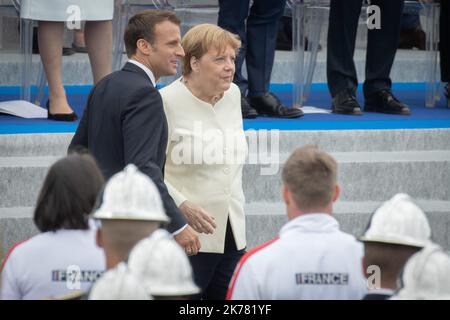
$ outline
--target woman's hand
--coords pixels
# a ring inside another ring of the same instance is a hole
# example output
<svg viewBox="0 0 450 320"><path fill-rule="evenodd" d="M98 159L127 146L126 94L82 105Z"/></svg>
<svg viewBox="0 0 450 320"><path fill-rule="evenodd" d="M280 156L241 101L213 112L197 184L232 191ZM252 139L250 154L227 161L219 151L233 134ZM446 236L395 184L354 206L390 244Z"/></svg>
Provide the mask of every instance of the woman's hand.
<svg viewBox="0 0 450 320"><path fill-rule="evenodd" d="M216 224L213 217L209 214L201 207L187 200L186 200L179 207L181 211L187 219L189 225L196 231L200 233L213 234L216 227Z"/></svg>

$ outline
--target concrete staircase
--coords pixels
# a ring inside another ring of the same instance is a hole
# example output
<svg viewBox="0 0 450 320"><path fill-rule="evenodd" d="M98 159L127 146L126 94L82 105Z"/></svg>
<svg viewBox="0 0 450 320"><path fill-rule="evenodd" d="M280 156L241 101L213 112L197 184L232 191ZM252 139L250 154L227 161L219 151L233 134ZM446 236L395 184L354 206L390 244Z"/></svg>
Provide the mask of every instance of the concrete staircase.
<svg viewBox="0 0 450 320"><path fill-rule="evenodd" d="M450 129L429 129L423 130L292 131L280 131L279 136L279 155L270 159L269 163L245 164L243 182L246 201L248 248L250 248L274 237L286 220L284 206L281 200L281 169L284 162L294 148L309 143L315 143L322 149L332 153L339 163L339 178L342 188L342 195L335 207L335 215L341 224L342 229L357 236L362 234L371 214L382 201L399 192L405 192L416 198L419 205L426 211L432 227L434 240L448 250L450 249L450 138ZM0 135L0 240L3 242L3 255L13 243L38 233L32 222L33 207L49 166L60 157L64 156L72 134L22 134L18 135ZM271 165L280 169L273 175L261 175L261 169Z"/></svg>
<svg viewBox="0 0 450 320"><path fill-rule="evenodd" d="M427 68L427 57L424 51L412 50L402 50L398 49L391 73L392 82L424 82ZM64 85L79 85L92 84L91 68L87 54L78 53L71 56L63 56L62 78ZM297 58L293 52L289 51L277 51L274 65L271 77L271 83L293 83L295 79L295 72L294 63ZM19 69L20 55L16 52L0 51L0 83L5 86L16 86L20 84L19 73ZM326 83L326 46L318 54L316 66L313 78L313 83ZM364 82L365 58L365 50L356 48L354 58L359 82ZM40 59L39 55L33 55L33 81L36 82ZM160 83L170 83L173 79L171 78L161 79ZM244 75L246 72L246 68L244 63L243 69ZM127 61L127 57L124 55L122 61ZM305 59L309 59L309 54L308 52ZM414 68L410 67L414 64Z"/></svg>

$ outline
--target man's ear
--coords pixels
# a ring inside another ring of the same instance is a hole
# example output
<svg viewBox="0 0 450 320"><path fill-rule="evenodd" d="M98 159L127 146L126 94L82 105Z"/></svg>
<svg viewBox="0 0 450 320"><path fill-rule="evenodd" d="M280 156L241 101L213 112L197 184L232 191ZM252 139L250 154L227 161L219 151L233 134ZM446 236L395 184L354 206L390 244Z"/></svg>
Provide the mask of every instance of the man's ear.
<svg viewBox="0 0 450 320"><path fill-rule="evenodd" d="M139 52L145 55L149 55L150 53L150 43L143 39L138 39L136 43L136 47Z"/></svg>
<svg viewBox="0 0 450 320"><path fill-rule="evenodd" d="M367 278L369 278L367 277L371 275L367 274L367 267L364 255L361 259L361 263L362 271L365 277Z"/></svg>
<svg viewBox="0 0 450 320"><path fill-rule="evenodd" d="M283 185L283 198L286 205L287 206L289 206L290 202L290 193L286 185Z"/></svg>
<svg viewBox="0 0 450 320"><path fill-rule="evenodd" d="M332 201L335 202L337 202L335 201L339 198L341 190L341 189L339 185L340 184L336 184L334 192Z"/></svg>
<svg viewBox="0 0 450 320"><path fill-rule="evenodd" d="M98 247L103 248L102 232L100 227L98 230L97 228L96 235L96 243Z"/></svg>
<svg viewBox="0 0 450 320"><path fill-rule="evenodd" d="M199 69L199 59L195 58L197 57L192 56L190 60L190 64L191 68L192 71L197 72Z"/></svg>

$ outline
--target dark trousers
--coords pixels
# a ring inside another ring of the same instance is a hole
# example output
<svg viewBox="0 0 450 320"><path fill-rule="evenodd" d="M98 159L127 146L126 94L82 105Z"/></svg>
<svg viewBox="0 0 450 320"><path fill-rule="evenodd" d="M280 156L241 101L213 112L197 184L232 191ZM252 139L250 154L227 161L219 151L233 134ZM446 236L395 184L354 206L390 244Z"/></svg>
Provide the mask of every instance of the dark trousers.
<svg viewBox="0 0 450 320"><path fill-rule="evenodd" d="M244 96L248 92L248 96L252 97L261 96L268 91L269 87L275 52L278 28L278 21L283 14L286 0L255 0L249 12L249 0L219 0L219 4L220 8L219 12L218 25L223 28L239 36L242 42L242 46L236 60L236 69L234 81L239 87ZM242 72L242 67L244 60L246 61L248 80L243 77Z"/></svg>
<svg viewBox="0 0 450 320"><path fill-rule="evenodd" d="M450 46L449 48L450 42L450 24L449 20L450 16L450 5L449 0L441 0L440 25L440 53L441 75L441 82L450 82Z"/></svg>
<svg viewBox="0 0 450 320"><path fill-rule="evenodd" d="M193 270L194 276L194 280L201 289L202 291L201 295L196 296L195 299L214 300L225 300L226 295L231 278L238 262L245 252L245 250L237 250L229 221L228 221L227 225L224 254L210 253L198 253L197 255L189 257Z"/></svg>
<svg viewBox="0 0 450 320"><path fill-rule="evenodd" d="M362 0L331 0L327 46L327 77L328 85L331 95L334 96L343 89L348 88L356 90L358 84L356 71L353 59L358 23L362 4ZM404 0L373 0L370 4L379 6L381 13L381 29L368 29L368 41L367 45L364 90L365 97L385 88L391 89L390 73L399 41L401 18Z"/></svg>

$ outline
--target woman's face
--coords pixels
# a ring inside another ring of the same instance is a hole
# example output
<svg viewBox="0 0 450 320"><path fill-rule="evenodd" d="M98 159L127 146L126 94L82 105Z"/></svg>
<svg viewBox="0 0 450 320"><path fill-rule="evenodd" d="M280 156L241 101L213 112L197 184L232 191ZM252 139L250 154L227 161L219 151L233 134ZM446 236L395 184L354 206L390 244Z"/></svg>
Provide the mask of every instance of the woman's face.
<svg viewBox="0 0 450 320"><path fill-rule="evenodd" d="M235 71L235 64L236 52L232 47L228 46L224 50L219 52L216 48L211 49L193 64L196 64L195 71L204 84L212 91L215 93L222 93L227 90L228 90L233 79Z"/></svg>

